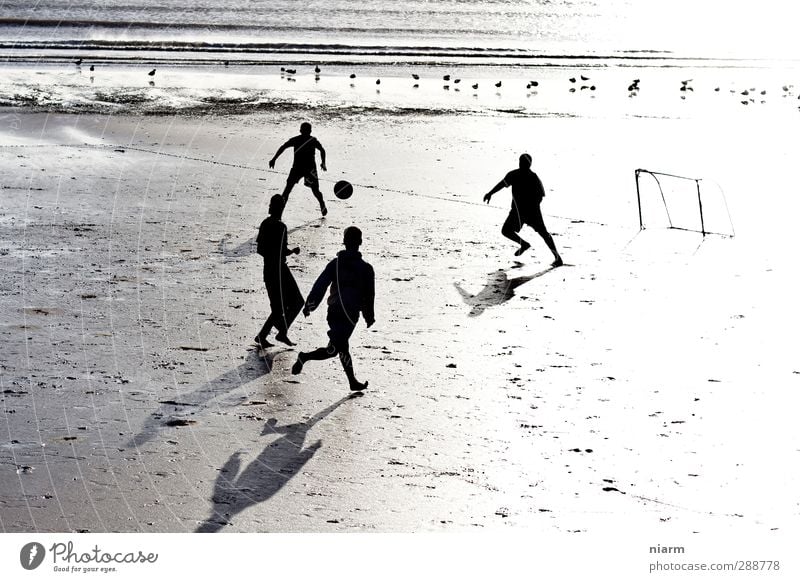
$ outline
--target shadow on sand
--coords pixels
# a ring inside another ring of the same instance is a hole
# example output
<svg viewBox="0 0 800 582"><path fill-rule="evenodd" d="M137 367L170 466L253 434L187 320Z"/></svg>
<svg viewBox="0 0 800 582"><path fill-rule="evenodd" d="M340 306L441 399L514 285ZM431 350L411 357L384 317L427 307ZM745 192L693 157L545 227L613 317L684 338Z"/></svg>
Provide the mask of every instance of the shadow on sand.
<svg viewBox="0 0 800 582"><path fill-rule="evenodd" d="M468 316L473 317L481 315L487 308L499 306L514 297L516 288L555 269L557 267L550 267L532 275L522 276L509 279L506 270L500 269L489 274L487 282L484 288L476 294L469 294L457 283L453 284L466 304L472 308Z"/></svg>
<svg viewBox="0 0 800 582"><path fill-rule="evenodd" d="M305 422L279 426L274 418L269 419L261 435L280 434L280 438L266 446L256 459L240 472L242 451L235 452L220 470L219 475L215 482L211 500L213 504L211 515L197 528L196 533L214 533L231 523L231 518L248 508L267 500L277 493L294 476L298 473L322 445L322 441L318 440L309 446L305 446L305 439L311 428L345 402L361 396L361 394L350 394L319 412Z"/></svg>
<svg viewBox="0 0 800 582"><path fill-rule="evenodd" d="M236 260L250 255L256 253L256 239L255 235L237 246L233 247L229 246L229 235L226 235L218 244L218 252L221 253L226 261Z"/></svg>
<svg viewBox="0 0 800 582"><path fill-rule="evenodd" d="M174 426L179 426L183 423L194 423L187 417L187 413L193 414L204 407L209 402L271 372L274 359L278 354L288 350L275 351L268 353L261 353L257 350L251 350L248 354L244 362L235 368L216 378L204 384L194 392L179 395L179 401L173 400L165 400L158 402L162 405L148 417L138 434L127 443L126 448L138 447L155 438L160 431L167 427Z"/></svg>

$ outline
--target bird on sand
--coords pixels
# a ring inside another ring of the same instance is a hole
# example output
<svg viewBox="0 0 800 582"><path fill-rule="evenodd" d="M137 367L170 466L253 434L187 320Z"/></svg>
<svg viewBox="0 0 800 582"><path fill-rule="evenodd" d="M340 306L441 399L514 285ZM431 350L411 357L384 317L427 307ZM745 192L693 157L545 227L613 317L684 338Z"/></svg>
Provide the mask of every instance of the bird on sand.
<svg viewBox="0 0 800 582"><path fill-rule="evenodd" d="M502 81L498 81L496 84L495 82L495 86L499 88L502 86Z"/></svg>
<svg viewBox="0 0 800 582"><path fill-rule="evenodd" d="M155 76L156 70L154 67L148 74L150 77Z"/></svg>

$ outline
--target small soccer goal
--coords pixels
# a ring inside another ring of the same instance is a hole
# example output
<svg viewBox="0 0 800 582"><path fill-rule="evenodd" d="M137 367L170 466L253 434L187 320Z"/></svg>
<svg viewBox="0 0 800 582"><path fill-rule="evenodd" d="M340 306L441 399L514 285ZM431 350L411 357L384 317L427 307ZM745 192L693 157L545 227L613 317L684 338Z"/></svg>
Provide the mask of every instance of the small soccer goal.
<svg viewBox="0 0 800 582"><path fill-rule="evenodd" d="M719 185L701 179L642 169L636 169L635 174L640 230L647 228L666 228L700 233L704 236L713 234L732 238L735 234L724 193Z"/></svg>

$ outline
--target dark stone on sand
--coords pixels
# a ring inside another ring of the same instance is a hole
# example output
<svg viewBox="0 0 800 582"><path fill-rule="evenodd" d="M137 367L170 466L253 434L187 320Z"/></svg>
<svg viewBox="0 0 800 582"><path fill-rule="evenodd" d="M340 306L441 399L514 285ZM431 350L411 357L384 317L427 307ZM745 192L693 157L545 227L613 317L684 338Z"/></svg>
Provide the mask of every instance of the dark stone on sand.
<svg viewBox="0 0 800 582"><path fill-rule="evenodd" d="M187 426L197 424L197 421L185 419L170 419L165 424L166 426L175 427Z"/></svg>
<svg viewBox="0 0 800 582"><path fill-rule="evenodd" d="M616 487L612 487L611 486L607 487L603 487L603 491L609 492L614 491L620 492Z"/></svg>

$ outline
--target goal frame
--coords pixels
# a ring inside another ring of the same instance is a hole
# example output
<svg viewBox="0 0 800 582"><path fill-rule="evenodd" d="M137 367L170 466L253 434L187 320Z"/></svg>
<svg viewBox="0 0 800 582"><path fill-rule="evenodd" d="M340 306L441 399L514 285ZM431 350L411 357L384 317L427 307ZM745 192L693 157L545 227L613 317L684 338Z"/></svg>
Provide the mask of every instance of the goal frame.
<svg viewBox="0 0 800 582"><path fill-rule="evenodd" d="M701 178L695 178L662 172L653 171L640 168L635 170L635 178L640 231L645 229L644 221L642 211L640 184L640 179L643 174L652 176L657 186L661 196L670 229L701 233L704 238L707 235L713 235L734 238L733 225L728 211L728 216L731 227L731 233L722 233L710 231L706 229L700 183L704 180ZM679 179L694 182L697 195L697 201L700 219L700 230L689 228L674 226L672 222L665 196L661 184L659 180L659 176ZM727 211L727 204L723 194L723 199Z"/></svg>

